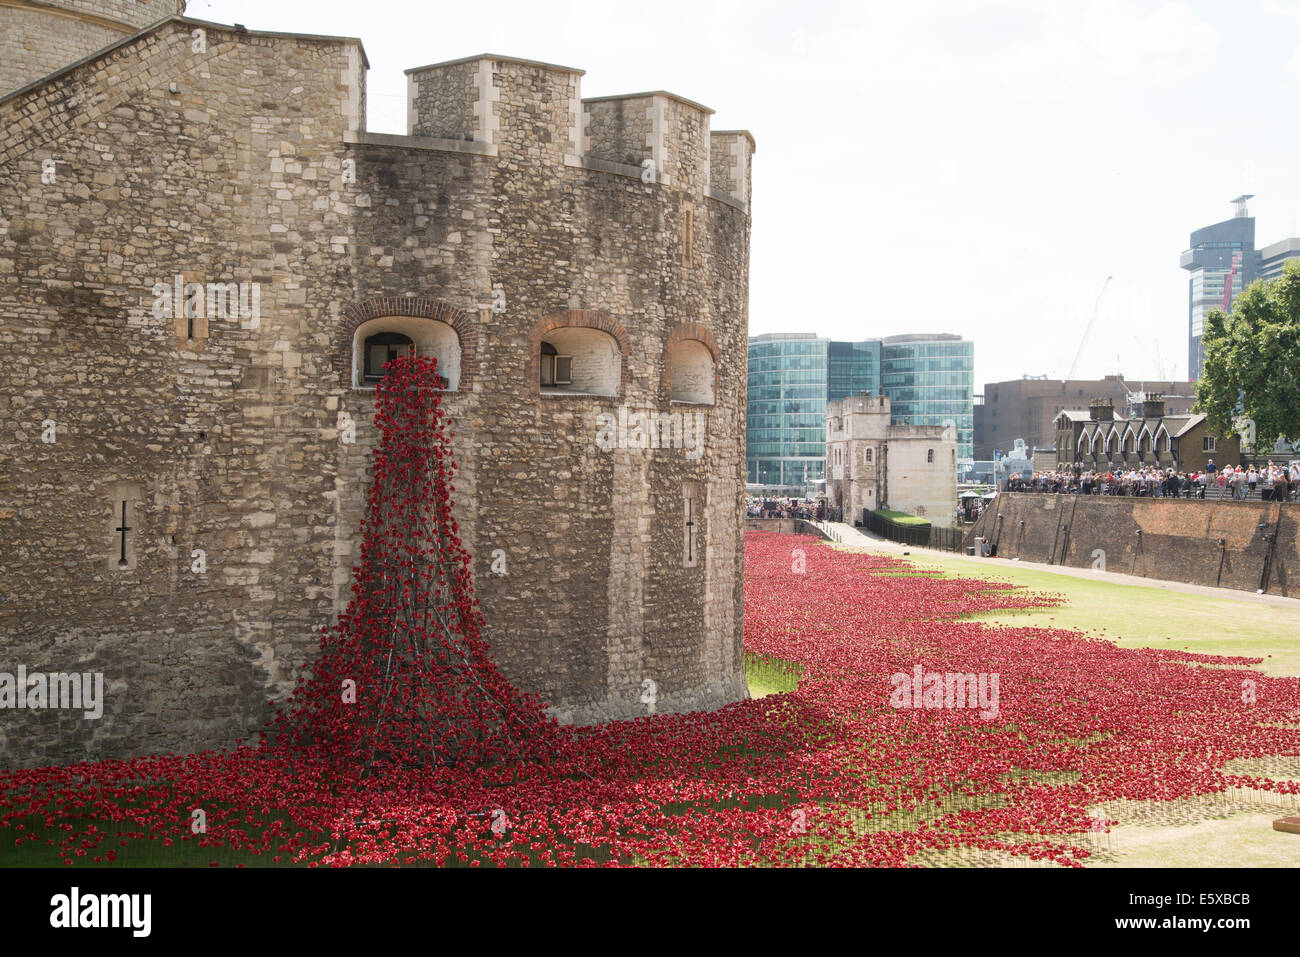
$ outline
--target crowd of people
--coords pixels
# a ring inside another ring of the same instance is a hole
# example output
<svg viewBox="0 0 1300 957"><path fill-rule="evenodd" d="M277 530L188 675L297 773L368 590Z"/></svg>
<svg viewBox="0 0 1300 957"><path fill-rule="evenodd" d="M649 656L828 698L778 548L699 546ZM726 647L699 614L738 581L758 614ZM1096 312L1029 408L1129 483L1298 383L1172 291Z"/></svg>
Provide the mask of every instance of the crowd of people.
<svg viewBox="0 0 1300 957"><path fill-rule="evenodd" d="M834 506L827 508L825 502L808 499L774 498L763 498L746 494L745 499L745 518L758 519L781 519L794 518L815 521L841 521L841 509Z"/></svg>
<svg viewBox="0 0 1300 957"><path fill-rule="evenodd" d="M981 497L972 498L968 497L960 500L958 508L958 519L961 524L972 524L977 521L988 504L987 500Z"/></svg>
<svg viewBox="0 0 1300 957"><path fill-rule="evenodd" d="M1008 482L1008 491L1182 498L1246 500L1256 493L1263 501L1300 501L1300 460L1289 464L1269 462L1263 466L1225 466L1219 469L1211 458L1203 470L1181 471L1170 468L1145 467L1140 469L1070 470L1035 472L1032 477L1014 476Z"/></svg>

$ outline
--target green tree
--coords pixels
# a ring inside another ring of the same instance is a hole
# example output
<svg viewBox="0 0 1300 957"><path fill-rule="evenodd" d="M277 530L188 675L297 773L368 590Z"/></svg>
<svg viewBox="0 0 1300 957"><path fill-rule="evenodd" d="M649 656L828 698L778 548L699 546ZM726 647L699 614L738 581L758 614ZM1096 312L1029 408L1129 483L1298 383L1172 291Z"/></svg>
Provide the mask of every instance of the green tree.
<svg viewBox="0 0 1300 957"><path fill-rule="evenodd" d="M1230 316L1215 308L1207 315L1204 330L1205 361L1198 387L1195 411L1206 412L1211 429L1225 435L1236 431L1253 432L1256 449L1271 449L1279 438L1293 444L1300 436L1300 260L1287 261L1282 276L1270 283L1255 282L1236 301ZM1248 420L1243 428L1241 418Z"/></svg>

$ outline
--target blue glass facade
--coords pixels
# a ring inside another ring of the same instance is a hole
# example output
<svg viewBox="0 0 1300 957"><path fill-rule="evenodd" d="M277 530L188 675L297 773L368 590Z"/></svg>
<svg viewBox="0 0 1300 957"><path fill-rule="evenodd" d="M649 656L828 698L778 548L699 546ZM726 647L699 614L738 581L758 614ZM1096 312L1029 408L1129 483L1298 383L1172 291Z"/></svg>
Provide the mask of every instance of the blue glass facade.
<svg viewBox="0 0 1300 957"><path fill-rule="evenodd" d="M957 430L959 467L965 467L973 458L973 343L956 336L905 336L850 342L825 340L810 334L768 334L750 339L749 350L747 432L747 483L801 495L810 484L824 481L826 403L865 392L890 396L894 424L951 425Z"/></svg>
<svg viewBox="0 0 1300 957"><path fill-rule="evenodd" d="M749 345L747 427L747 482L801 494L808 483L824 481L825 431L828 360L828 341L812 335L777 335L752 338Z"/></svg>
<svg viewBox="0 0 1300 957"><path fill-rule="evenodd" d="M974 425L974 344L957 336L897 336L883 340L880 391L891 399L891 416L893 424L951 426L957 431L959 471L973 465Z"/></svg>
<svg viewBox="0 0 1300 957"><path fill-rule="evenodd" d="M827 382L827 397L829 401L837 401L850 396L859 395L864 391L877 392L880 386L881 356L881 340L869 340L861 342L848 342L830 341L827 346L828 367Z"/></svg>

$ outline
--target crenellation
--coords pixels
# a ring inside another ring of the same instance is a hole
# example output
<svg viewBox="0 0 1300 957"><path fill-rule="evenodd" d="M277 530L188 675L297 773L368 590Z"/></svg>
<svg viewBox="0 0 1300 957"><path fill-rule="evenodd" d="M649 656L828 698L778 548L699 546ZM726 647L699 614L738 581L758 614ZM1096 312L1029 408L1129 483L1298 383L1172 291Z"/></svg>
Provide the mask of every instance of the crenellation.
<svg viewBox="0 0 1300 957"><path fill-rule="evenodd" d="M748 210L750 201L750 182L752 167L752 158L756 150L754 139L747 130L734 131L716 131L711 134L710 155L710 189L723 192L740 204L741 208Z"/></svg>

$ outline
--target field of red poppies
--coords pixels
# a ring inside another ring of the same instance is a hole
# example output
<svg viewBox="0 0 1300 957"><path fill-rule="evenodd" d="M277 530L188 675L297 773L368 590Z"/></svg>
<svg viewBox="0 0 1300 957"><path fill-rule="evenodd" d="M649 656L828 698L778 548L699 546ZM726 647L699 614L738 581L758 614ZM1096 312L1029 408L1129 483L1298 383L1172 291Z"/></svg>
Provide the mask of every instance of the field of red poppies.
<svg viewBox="0 0 1300 957"><path fill-rule="evenodd" d="M929 862L1033 861L1077 867L1087 861L1096 806L1126 800L1163 801L1248 788L1294 796L1300 785L1222 771L1234 759L1300 754L1300 678L1273 678L1248 670L1258 661L1124 648L1071 631L991 626L966 616L999 609L1052 606L1057 600L984 581L908 575L903 559L835 551L810 538L751 532L746 545L745 645L754 668L799 675L797 689L704 714L656 716L589 729L560 728L545 717L542 703L511 688L493 666L448 502L454 465L441 459L445 436L428 368L411 366L381 398L382 447L353 604L322 644L322 655L260 741L234 750L0 774L0 858L24 863L363 866L669 866L910 865ZM945 676L972 676L966 688L945 681Z"/></svg>
<svg viewBox="0 0 1300 957"><path fill-rule="evenodd" d="M112 861L134 843L195 844L194 854L229 861L228 850L273 861L319 864L621 865L906 865L925 849L990 849L1072 865L1086 861L1091 805L1123 798L1164 800L1244 787L1295 793L1297 785L1222 773L1233 758L1300 754L1300 682L1220 667L1250 662L1151 650L1125 650L1074 633L989 627L959 618L966 612L1050 602L1049 598L993 591L989 583L879 575L905 566L897 559L836 552L810 540L752 532L747 543L745 642L749 653L801 666L799 690L702 715L662 716L561 735L547 761L511 761L487 768L392 772L366 781L340 779L330 761L310 749L245 747L235 752L10 773L4 782L5 844L40 843L70 862ZM893 708L891 675L912 673L919 663L927 672L999 674L999 716L990 722L973 709ZM193 810L205 809L206 834L193 834Z"/></svg>

